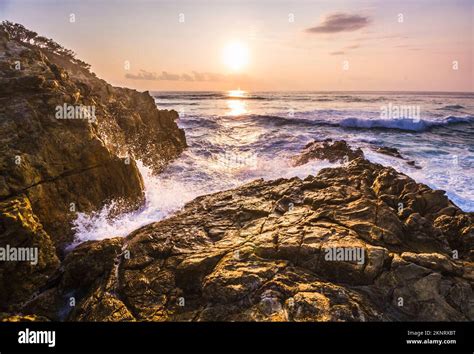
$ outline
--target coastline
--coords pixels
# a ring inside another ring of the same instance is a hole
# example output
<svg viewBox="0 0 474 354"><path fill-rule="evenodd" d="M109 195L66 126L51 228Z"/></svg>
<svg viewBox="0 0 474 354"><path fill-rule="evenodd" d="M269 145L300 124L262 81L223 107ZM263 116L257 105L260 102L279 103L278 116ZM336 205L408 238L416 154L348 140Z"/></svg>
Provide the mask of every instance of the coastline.
<svg viewBox="0 0 474 354"><path fill-rule="evenodd" d="M142 209L146 200L143 178L135 160L140 161L158 176L180 155L189 152L184 130L177 125L178 111L158 109L152 96L129 89L113 87L89 72L80 61L14 38L2 30L0 34L0 47L6 52L0 59L2 101L8 102L1 128L6 154L2 154L2 173L0 201L1 246L29 246L39 250L37 264L0 262L0 320L85 321L473 321L474 311L469 305L473 298L474 264L474 219L472 213L463 212L440 190L434 190L391 168L368 161L362 150L341 139L326 138L308 143L302 151L290 151L296 167L315 161L329 161L343 164L304 177L257 179L234 188L194 198L173 215L135 230L127 236L81 243L68 253L63 250L74 239L71 224L80 212L97 212L112 200L120 201L107 218ZM56 107L67 105L93 106L97 119L55 119ZM418 162L402 155L395 147L385 144L376 152L399 159L400 165L415 170ZM348 249L362 251L365 259L326 259L324 249ZM28 64L18 70L11 65L18 57ZM260 142L255 138L243 145ZM234 113L241 112L241 108L233 106ZM236 118L232 124L243 126ZM67 305L72 298L75 306Z"/></svg>

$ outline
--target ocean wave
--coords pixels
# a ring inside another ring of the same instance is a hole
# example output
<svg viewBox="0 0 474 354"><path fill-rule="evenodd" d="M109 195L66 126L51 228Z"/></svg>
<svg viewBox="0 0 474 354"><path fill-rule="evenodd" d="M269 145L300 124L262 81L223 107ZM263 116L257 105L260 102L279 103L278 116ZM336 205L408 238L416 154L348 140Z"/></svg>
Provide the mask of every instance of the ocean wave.
<svg viewBox="0 0 474 354"><path fill-rule="evenodd" d="M457 105L458 104L454 105L447 105L443 107L437 109L440 110L451 110L464 109L465 107L461 105Z"/></svg>
<svg viewBox="0 0 474 354"><path fill-rule="evenodd" d="M298 117L286 117L275 115L249 115L250 119L256 122L265 124L269 123L276 126L291 125L318 125L339 126L343 128L376 129L391 129L420 132L428 130L432 128L446 126L454 124L467 123L474 123L474 116L469 115L463 116L447 116L438 120L416 119L408 118L388 119L366 118L351 117L339 119L333 119L312 117L305 111L305 118Z"/></svg>
<svg viewBox="0 0 474 354"><path fill-rule="evenodd" d="M201 128L216 129L220 128L220 124L214 120L197 118L198 117L186 117L181 119L180 118L179 124L180 128L194 128L192 129Z"/></svg>
<svg viewBox="0 0 474 354"><path fill-rule="evenodd" d="M337 95L333 96L325 95L316 95L312 94L304 95L290 95L271 93L247 93L242 96L232 96L227 92L207 92L203 93L191 92L180 92L174 93L170 92L168 93L152 93L152 96L157 100L225 100L229 99L248 100L287 100L296 101L319 102L344 102L348 103L359 102L365 102L369 103L374 102L381 102L387 100L387 98L383 96L365 96L343 95Z"/></svg>
<svg viewBox="0 0 474 354"><path fill-rule="evenodd" d="M268 123L272 124L276 126L291 125L317 125L321 124L336 125L336 124L328 122L309 119L301 118L297 118L285 117L274 115L249 115L248 117L252 120L258 123L268 124Z"/></svg>
<svg viewBox="0 0 474 354"><path fill-rule="evenodd" d="M387 100L387 98L381 96L379 97L365 97L342 95L344 96L325 96L327 95L321 96L314 95L310 96L284 96L274 97L274 99L282 100L295 101L320 102L343 102L347 103L362 102L369 102L367 103L376 102L382 102Z"/></svg>
<svg viewBox="0 0 474 354"><path fill-rule="evenodd" d="M258 95L236 96L230 96L226 93L202 93L204 94L192 93L189 94L185 93L178 94L171 94L153 95L155 100L227 100L231 99L240 100L273 100L278 98L270 97L266 97Z"/></svg>
<svg viewBox="0 0 474 354"><path fill-rule="evenodd" d="M156 99L193 99L191 98L200 99L198 98L205 99L209 99L218 98L224 95L221 93L196 93L176 92L178 93L173 93L153 94L152 92L152 96Z"/></svg>
<svg viewBox="0 0 474 354"><path fill-rule="evenodd" d="M394 129L419 132L427 130L434 127L445 126L453 124L474 122L474 116L448 116L438 120L415 119L409 118L387 119L375 119L353 118L345 118L339 122L339 126L347 128L365 128L363 129L377 128Z"/></svg>

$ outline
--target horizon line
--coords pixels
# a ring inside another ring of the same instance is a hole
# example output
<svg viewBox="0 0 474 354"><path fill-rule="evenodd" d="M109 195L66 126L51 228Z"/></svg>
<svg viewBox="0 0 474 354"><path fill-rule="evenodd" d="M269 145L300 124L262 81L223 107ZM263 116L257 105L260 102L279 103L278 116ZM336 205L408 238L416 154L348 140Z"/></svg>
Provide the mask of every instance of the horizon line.
<svg viewBox="0 0 474 354"><path fill-rule="evenodd" d="M267 93L289 92L296 93L409 93L444 94L474 94L474 91L436 91L422 90L418 91L414 90L353 90L253 90L245 90L241 89L242 92ZM134 89L141 92L203 92L228 92L236 89L222 90L161 90L157 89L145 90L141 91L135 88L130 87L128 88Z"/></svg>

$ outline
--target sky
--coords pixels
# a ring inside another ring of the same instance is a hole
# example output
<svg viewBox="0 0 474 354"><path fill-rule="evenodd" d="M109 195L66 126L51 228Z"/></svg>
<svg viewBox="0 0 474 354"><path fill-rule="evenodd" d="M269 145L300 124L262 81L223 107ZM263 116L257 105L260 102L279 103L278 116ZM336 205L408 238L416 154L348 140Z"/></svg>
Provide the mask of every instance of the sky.
<svg viewBox="0 0 474 354"><path fill-rule="evenodd" d="M92 65L91 71L114 85L135 88L139 90L207 90L297 91L474 91L474 0L392 0L312 1L256 0L250 1L214 0L165 1L151 0L0 0L0 19L19 23L75 51L78 57Z"/></svg>

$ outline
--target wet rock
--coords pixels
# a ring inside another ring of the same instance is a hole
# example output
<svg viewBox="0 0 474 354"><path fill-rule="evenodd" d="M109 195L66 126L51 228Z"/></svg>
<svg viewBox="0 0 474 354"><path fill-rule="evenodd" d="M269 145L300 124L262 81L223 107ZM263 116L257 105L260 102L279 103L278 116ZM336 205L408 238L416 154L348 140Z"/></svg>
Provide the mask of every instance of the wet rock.
<svg viewBox="0 0 474 354"><path fill-rule="evenodd" d="M322 160L327 160L332 163L339 161L345 162L346 163L356 158L363 157L365 156L360 148L353 150L344 140L338 141L334 141L331 139L327 139L323 141L318 141L316 140L307 144L304 149L293 161L294 166L304 165L311 160L315 159Z"/></svg>
<svg viewBox="0 0 474 354"><path fill-rule="evenodd" d="M417 165L415 161L413 160L408 160L401 154L399 150L395 148L391 147L381 146L383 147L374 147L372 148L375 152L386 155L394 157L399 159L406 160L407 164L418 169L422 168L421 167Z"/></svg>
<svg viewBox="0 0 474 354"><path fill-rule="evenodd" d="M403 159L403 157L400 153L398 149L390 147L384 147L377 147L373 150L379 153L387 155L398 158Z"/></svg>

